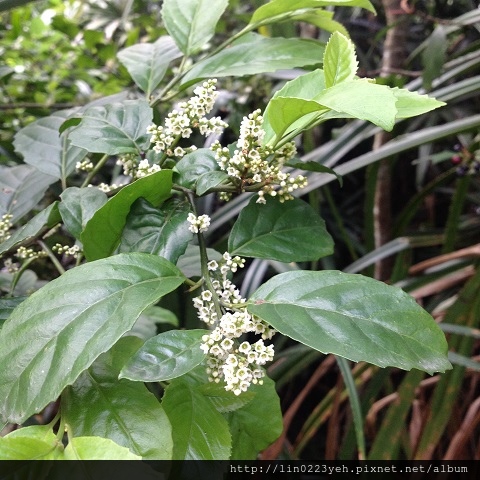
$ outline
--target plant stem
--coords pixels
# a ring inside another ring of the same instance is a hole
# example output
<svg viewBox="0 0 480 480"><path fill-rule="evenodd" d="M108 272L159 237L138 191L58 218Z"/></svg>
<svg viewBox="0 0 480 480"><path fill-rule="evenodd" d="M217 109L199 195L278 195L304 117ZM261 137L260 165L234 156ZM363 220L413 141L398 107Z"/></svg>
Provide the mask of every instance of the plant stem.
<svg viewBox="0 0 480 480"><path fill-rule="evenodd" d="M60 274L61 275L65 273L65 270L61 264L51 250L42 240L38 240L37 242L41 247L43 251L45 251L55 267Z"/></svg>
<svg viewBox="0 0 480 480"><path fill-rule="evenodd" d="M107 160L108 160L109 156L108 154L105 154L97 163L94 167L91 172L89 172L84 182L82 183L81 188L87 187L90 183L90 182L99 170L103 167Z"/></svg>

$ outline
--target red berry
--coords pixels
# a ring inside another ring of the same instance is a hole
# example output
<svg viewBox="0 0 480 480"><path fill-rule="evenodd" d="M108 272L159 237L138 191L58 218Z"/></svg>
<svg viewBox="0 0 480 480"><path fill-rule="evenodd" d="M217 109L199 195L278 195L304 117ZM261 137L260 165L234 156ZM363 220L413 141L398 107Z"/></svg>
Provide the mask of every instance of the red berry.
<svg viewBox="0 0 480 480"><path fill-rule="evenodd" d="M452 164L457 165L460 163L461 163L462 159L460 155L453 155L451 158L451 160Z"/></svg>

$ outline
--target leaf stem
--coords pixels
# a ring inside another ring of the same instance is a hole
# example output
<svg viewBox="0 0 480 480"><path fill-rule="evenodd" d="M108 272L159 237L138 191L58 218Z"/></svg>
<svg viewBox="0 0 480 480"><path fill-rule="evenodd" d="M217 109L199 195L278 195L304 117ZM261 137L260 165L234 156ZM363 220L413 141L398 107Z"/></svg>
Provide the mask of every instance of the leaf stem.
<svg viewBox="0 0 480 480"><path fill-rule="evenodd" d="M41 240L36 241L41 247L43 251L47 253L48 256L57 270L60 274L61 275L65 273L65 269L64 268L53 253L51 249Z"/></svg>

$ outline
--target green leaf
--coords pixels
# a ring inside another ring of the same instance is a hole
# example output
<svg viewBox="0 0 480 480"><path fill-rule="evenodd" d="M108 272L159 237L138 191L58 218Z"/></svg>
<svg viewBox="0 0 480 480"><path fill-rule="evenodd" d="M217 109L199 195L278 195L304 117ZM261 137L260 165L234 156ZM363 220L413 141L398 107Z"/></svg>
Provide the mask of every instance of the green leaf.
<svg viewBox="0 0 480 480"><path fill-rule="evenodd" d="M311 13L302 14L293 16L291 20L305 22L313 25L317 27L322 30L333 33L337 31L341 33L347 37L349 37L348 31L342 24L338 22L333 19L334 13L333 11L328 11L316 9L316 10L311 11Z"/></svg>
<svg viewBox="0 0 480 480"><path fill-rule="evenodd" d="M174 169L174 174L173 181L178 184L186 188L194 189L197 182L200 176L206 173L211 173L212 171L219 170L219 166L215 158L215 153L211 150L207 148L200 148L184 156L177 164Z"/></svg>
<svg viewBox="0 0 480 480"><path fill-rule="evenodd" d="M189 278L194 277L202 277L201 266L200 251L198 246L192 245L188 245L186 250L184 254L180 257L177 263L177 267L181 270L184 275ZM222 260L222 254L215 250L211 248L207 248L207 254L209 260L215 260L218 262Z"/></svg>
<svg viewBox="0 0 480 480"><path fill-rule="evenodd" d="M298 169L320 173L327 173L336 176L341 186L343 185L343 177L335 172L336 171L332 169L315 161L309 161L305 162L297 161L290 161L284 164L286 166Z"/></svg>
<svg viewBox="0 0 480 480"><path fill-rule="evenodd" d="M125 378L136 381L149 382L156 382L169 380L182 376L189 372L204 360L205 355L200 348L203 335L208 334L208 330L172 330L158 335L146 341L144 345L133 355L125 365L120 373L120 378Z"/></svg>
<svg viewBox="0 0 480 480"><path fill-rule="evenodd" d="M267 204L258 204L253 197L247 206L241 212L231 231L228 243L228 250L233 255L276 260L282 262L295 262L316 260L333 252L333 240L326 230L324 221L306 202L296 199L281 203L277 199L267 198Z"/></svg>
<svg viewBox="0 0 480 480"><path fill-rule="evenodd" d="M324 55L323 64L325 79L325 84L327 88L345 81L350 81L354 79L358 66L358 64L353 43L350 39L338 32L334 32L331 36L327 44Z"/></svg>
<svg viewBox="0 0 480 480"><path fill-rule="evenodd" d="M0 298L0 327L3 325L4 321L8 319L8 318L15 308L21 303L28 297L15 297L11 298Z"/></svg>
<svg viewBox="0 0 480 480"><path fill-rule="evenodd" d="M259 452L263 450L276 440L282 432L283 428L282 412L281 411L279 398L275 390L275 383L266 376L263 380L263 385L252 385L248 391L254 394L253 399L241 408L231 413L226 416L232 435L232 449L231 460L255 460Z"/></svg>
<svg viewBox="0 0 480 480"><path fill-rule="evenodd" d="M178 319L174 313L164 308L157 306L153 306L146 309L141 315L147 317L156 324L165 324L170 325L174 327L178 327L179 323Z"/></svg>
<svg viewBox="0 0 480 480"><path fill-rule="evenodd" d="M182 3L175 0L163 0L162 17L165 27L170 35L174 38L176 43L182 52L186 55L191 55L200 51L203 46L209 41L214 34L217 23L228 5L228 0L182 0Z"/></svg>
<svg viewBox="0 0 480 480"><path fill-rule="evenodd" d="M446 54L448 46L447 32L446 27L440 24L436 26L433 32L426 41L426 47L422 53L423 72L422 73L423 86L426 90L430 90L434 79L440 75L444 66L446 59Z"/></svg>
<svg viewBox="0 0 480 480"><path fill-rule="evenodd" d="M227 173L223 171L211 171L203 174L198 177L196 184L196 193L199 197L209 192L210 189L217 187L230 178Z"/></svg>
<svg viewBox="0 0 480 480"><path fill-rule="evenodd" d="M162 170L155 173L139 179L123 188L103 206L95 212L93 216L86 224L80 238L83 244L84 254L89 261L109 256L114 252L119 243L132 205L138 198L143 197L154 206L158 206L170 196L172 184L172 170Z"/></svg>
<svg viewBox="0 0 480 480"><path fill-rule="evenodd" d="M80 239L81 234L87 223L95 213L99 209L106 203L108 199L106 194L96 188L86 188L70 187L63 191L60 197L62 201L59 205L59 210L66 228L75 238Z"/></svg>
<svg viewBox="0 0 480 480"><path fill-rule="evenodd" d="M158 87L164 76L171 61L178 58L182 55L173 40L170 36L161 36L155 43L140 43L126 48L118 52L117 56L120 61L127 69L129 73L139 88L145 92L148 99L153 91Z"/></svg>
<svg viewBox="0 0 480 480"><path fill-rule="evenodd" d="M54 113L47 117L41 118L23 128L15 135L14 142L15 150L23 155L25 162L35 167L42 172L64 181L75 169L76 163L84 159L88 151L73 145L68 137L68 132L64 132L60 135L59 130L61 126L69 116L73 114L76 110L62 110Z"/></svg>
<svg viewBox="0 0 480 480"><path fill-rule="evenodd" d="M203 78L251 75L279 70L318 64L322 62L324 51L324 44L311 40L292 38L267 38L257 35L252 41L235 44L217 54L197 62L182 80L182 85L185 87Z"/></svg>
<svg viewBox="0 0 480 480"><path fill-rule="evenodd" d="M52 460L56 458L59 452L57 452L57 445L34 437L7 436L9 437L0 438L0 460Z"/></svg>
<svg viewBox="0 0 480 480"><path fill-rule="evenodd" d="M61 219L58 208L58 202L54 202L44 210L38 214L17 230L5 241L0 244L0 256L6 252L14 248L23 242L27 241L36 237L44 230L54 227Z"/></svg>
<svg viewBox="0 0 480 480"><path fill-rule="evenodd" d="M81 121L78 126L72 128L69 138L72 144L85 149L89 152L97 152L111 155L125 153L140 153L149 143L149 137L146 132L147 127L152 123L153 113L147 101L139 100L126 100L122 102L113 103L103 106L94 106L87 109L80 115Z"/></svg>
<svg viewBox="0 0 480 480"><path fill-rule="evenodd" d="M447 104L445 102L439 101L426 95L421 95L416 92L412 92L405 89L395 88L391 89L397 100L395 106L397 110L396 118L408 118L426 113Z"/></svg>
<svg viewBox="0 0 480 480"><path fill-rule="evenodd" d="M277 22L281 19L286 19L304 9L312 9L327 6L338 6L361 7L375 13L375 9L369 0L282 0L273 0L268 3L260 7L255 11L250 20L249 25L264 25Z"/></svg>
<svg viewBox="0 0 480 480"><path fill-rule="evenodd" d="M62 395L62 416L65 420L69 430L73 436L96 436L110 439L145 459L152 460L170 460L173 448L170 423L158 400L142 383L117 379L122 368L142 345L140 338L130 336L120 339L111 350L101 355L87 371L83 372L73 385L67 388Z"/></svg>
<svg viewBox="0 0 480 480"><path fill-rule="evenodd" d="M141 457L134 454L124 447L120 446L110 439L101 438L93 436L86 437L73 437L65 449L63 457L64 460L141 460Z"/></svg>
<svg viewBox="0 0 480 480"><path fill-rule="evenodd" d="M0 216L10 214L14 217L10 220L14 223L34 208L37 207L49 185L56 181L56 178L38 171L35 167L28 165L19 165L12 167L8 167L0 166Z"/></svg>
<svg viewBox="0 0 480 480"><path fill-rule="evenodd" d="M248 404L256 395L251 390L244 392L237 396L233 392L225 390L224 384L220 383L210 383L199 386L199 390L215 407L220 413L229 413L237 410Z"/></svg>
<svg viewBox="0 0 480 480"><path fill-rule="evenodd" d="M227 422L208 399L203 396L198 389L198 385L182 377L173 380L166 389L162 404L171 422L174 446L173 455L173 460L226 460L230 458L231 444L231 438Z"/></svg>
<svg viewBox="0 0 480 480"><path fill-rule="evenodd" d="M133 205L128 215L119 246L119 252L137 251L159 255L176 264L179 257L184 254L187 246L194 236L188 229L187 217L190 210L189 203L171 199L158 208L153 207L146 199L140 198Z"/></svg>
<svg viewBox="0 0 480 480"><path fill-rule="evenodd" d="M1 418L12 423L21 423L34 413L38 412L49 402L55 400L65 387L73 383L83 371L87 369L100 354L106 351L126 332L130 329L142 311L164 295L174 290L184 281L184 277L176 267L161 257L140 253L130 253L85 264L68 271L60 277L50 282L32 295L15 309L0 331L0 362L4 367L0 372L0 408Z"/></svg>
<svg viewBox="0 0 480 480"><path fill-rule="evenodd" d="M20 428L9 433L4 438L20 437L27 438L33 438L47 442L53 444L57 443L57 436L53 433L51 425L34 425Z"/></svg>
<svg viewBox="0 0 480 480"><path fill-rule="evenodd" d="M332 353L354 361L365 361L383 367L392 366L408 370L414 368L428 372L444 371L452 367L446 357L447 347L445 337L430 315L419 306L413 298L398 288L386 285L367 277L335 271L310 272L306 271L295 271L278 275L265 283L251 297L248 311L264 320L285 335L324 353Z"/></svg>

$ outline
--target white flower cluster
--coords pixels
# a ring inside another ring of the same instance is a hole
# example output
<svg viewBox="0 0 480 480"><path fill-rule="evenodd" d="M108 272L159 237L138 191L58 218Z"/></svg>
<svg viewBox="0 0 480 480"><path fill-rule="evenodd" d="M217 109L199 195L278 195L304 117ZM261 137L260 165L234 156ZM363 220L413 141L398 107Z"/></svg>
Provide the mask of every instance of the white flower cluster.
<svg viewBox="0 0 480 480"><path fill-rule="evenodd" d="M208 269L219 276L211 282L215 293L204 289L200 296L193 299L193 303L201 320L214 328L211 333L202 337L203 342L201 348L207 356L207 373L209 377L209 381L219 383L222 379L225 383L225 390L232 391L235 395L239 395L248 389L250 385L263 382L264 370L260 367L273 359L274 353L273 345L266 346L264 341L273 337L275 331L261 320L249 314L245 306L246 301L235 286L227 277L229 272L233 272L244 266L245 261L237 256L233 257L226 251L220 266L216 261L209 261ZM239 338L246 333L254 333L262 336L259 340L252 344L247 341L239 342ZM221 303L222 315L219 319L213 298L215 294Z"/></svg>
<svg viewBox="0 0 480 480"><path fill-rule="evenodd" d="M240 129L240 135L234 155L230 156L229 149L223 146L217 141L210 147L216 153L216 159L221 169L225 171L230 176L241 180L242 187L254 184L262 184L257 203L265 203L264 195L278 196L280 202L293 199L292 193L295 189L306 187L307 179L301 175L294 178L288 173L282 172L283 164L296 154L296 148L293 142L286 143L283 147L275 151L266 146L261 146L265 133L262 127L263 118L259 109L243 118ZM227 200L228 196L223 195L223 199Z"/></svg>
<svg viewBox="0 0 480 480"><path fill-rule="evenodd" d="M193 233L202 233L208 230L210 224L211 218L207 215L203 215L197 216L192 213L189 213L187 219L190 224L188 229Z"/></svg>
<svg viewBox="0 0 480 480"><path fill-rule="evenodd" d="M8 258L4 260L4 268L7 272L12 274L16 273L19 269L20 265L18 262L12 262L14 261L10 258Z"/></svg>
<svg viewBox="0 0 480 480"><path fill-rule="evenodd" d="M13 226L11 219L13 218L11 214L4 214L0 219L0 243L1 243L5 241L11 236L9 232L9 231Z"/></svg>
<svg viewBox="0 0 480 480"><path fill-rule="evenodd" d="M91 184L88 185L88 187L96 187L101 191L105 193L109 193L109 192L117 189L125 185L126 184L118 184L112 183L114 184L108 184L103 182L98 185L95 186Z"/></svg>
<svg viewBox="0 0 480 480"><path fill-rule="evenodd" d="M20 246L17 250L15 254L16 257L20 259L34 259L44 257L48 256L47 255L47 253L43 251L36 251L31 248L28 248L24 246Z"/></svg>
<svg viewBox="0 0 480 480"><path fill-rule="evenodd" d="M209 135L212 133L216 133L220 134L228 125L222 121L220 117L206 118L212 109L218 94L215 89L216 87L216 80L212 79L205 82L194 90L195 95L187 101L179 104L178 108L169 113L165 121L165 126L160 126L152 125L147 128L147 133L151 135L151 143L155 143L153 149L157 154L163 152L170 157L181 157L187 153L189 149L184 149L175 146L181 138L189 138L193 132L193 128L197 128L203 136Z"/></svg>
<svg viewBox="0 0 480 480"><path fill-rule="evenodd" d="M94 167L93 163L89 160L88 159L80 162L77 162L75 167L77 171L83 171L88 172L92 171Z"/></svg>
<svg viewBox="0 0 480 480"><path fill-rule="evenodd" d="M62 245L58 243L52 247L52 250L57 252L59 254L68 255L66 256L71 256L74 258L78 258L79 255L81 250L79 246L78 245L74 245L71 247L67 245Z"/></svg>
<svg viewBox="0 0 480 480"><path fill-rule="evenodd" d="M135 153L128 153L123 155L117 159L117 165L123 166L123 173L124 175L133 177L135 179L142 178L149 175L161 170L160 166L156 164L150 164L147 159L141 159L140 156Z"/></svg>

